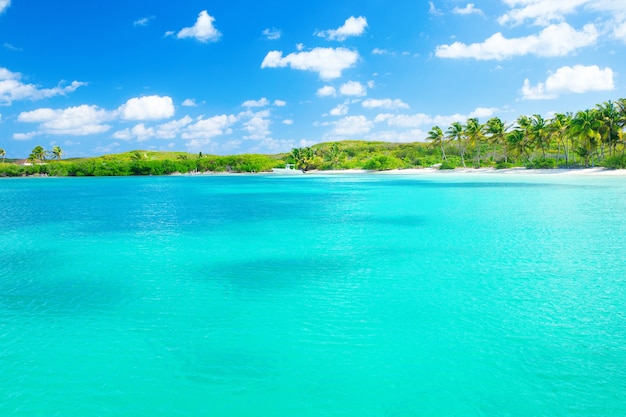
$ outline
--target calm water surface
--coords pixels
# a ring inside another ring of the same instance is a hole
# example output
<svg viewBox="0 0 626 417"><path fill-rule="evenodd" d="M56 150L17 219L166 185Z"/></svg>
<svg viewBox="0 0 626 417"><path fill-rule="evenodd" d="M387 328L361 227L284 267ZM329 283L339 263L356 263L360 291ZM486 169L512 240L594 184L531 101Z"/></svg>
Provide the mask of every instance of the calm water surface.
<svg viewBox="0 0 626 417"><path fill-rule="evenodd" d="M0 416L626 416L626 178L447 174L415 177L372 175L285 178L266 176L6 179L0 182Z"/></svg>

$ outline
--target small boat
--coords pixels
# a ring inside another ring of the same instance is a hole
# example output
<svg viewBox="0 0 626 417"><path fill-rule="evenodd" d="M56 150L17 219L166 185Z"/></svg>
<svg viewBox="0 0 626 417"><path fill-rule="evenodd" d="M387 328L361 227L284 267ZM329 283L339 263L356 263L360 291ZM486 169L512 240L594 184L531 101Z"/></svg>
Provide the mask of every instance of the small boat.
<svg viewBox="0 0 626 417"><path fill-rule="evenodd" d="M294 174L301 174L305 173L300 169L296 169L294 164L287 164L286 163L285 168L272 168L272 173L281 174L293 175Z"/></svg>

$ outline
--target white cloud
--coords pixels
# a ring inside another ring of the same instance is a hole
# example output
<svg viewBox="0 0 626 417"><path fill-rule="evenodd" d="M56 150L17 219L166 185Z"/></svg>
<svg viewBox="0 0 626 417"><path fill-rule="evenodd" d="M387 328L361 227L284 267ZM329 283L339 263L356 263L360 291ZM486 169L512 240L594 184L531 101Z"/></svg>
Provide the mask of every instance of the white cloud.
<svg viewBox="0 0 626 417"><path fill-rule="evenodd" d="M614 28L613 33L614 37L622 41L622 42L626 43L626 21L622 21L624 22L617 23Z"/></svg>
<svg viewBox="0 0 626 417"><path fill-rule="evenodd" d="M178 39L187 38L194 38L201 42L217 41L220 38L221 34L213 25L215 18L209 15L205 9L199 13L196 23L191 27L184 28L178 32L177 37Z"/></svg>
<svg viewBox="0 0 626 417"><path fill-rule="evenodd" d="M609 91L615 89L612 69L608 68L600 69L597 65L587 66L577 65L573 67L565 66L560 68L554 73L548 76L545 83L539 82L536 86L531 86L529 80L525 79L522 89L522 94L524 99L532 100L556 98L561 93L583 93L591 91Z"/></svg>
<svg viewBox="0 0 626 417"><path fill-rule="evenodd" d="M238 119L233 115L227 115L214 116L207 119L200 119L194 123L186 127L182 134L183 139L200 139L205 140L210 139L216 136L232 133L231 127Z"/></svg>
<svg viewBox="0 0 626 417"><path fill-rule="evenodd" d="M479 60L501 60L513 57L531 54L543 57L565 56L580 48L594 44L598 37L598 32L593 24L585 25L581 31L577 31L565 22L555 25L551 25L542 30L538 35L532 35L524 37L507 39L500 33L496 33L482 43L476 43L468 45L460 42L455 42L450 45L441 45L436 48L436 56L442 58L473 58Z"/></svg>
<svg viewBox="0 0 626 417"><path fill-rule="evenodd" d="M289 67L293 69L317 72L322 79L332 79L341 77L342 71L355 65L359 58L358 52L343 48L315 48L310 51L305 52L291 53L283 58L281 51L270 51L265 57L260 68L268 68Z"/></svg>
<svg viewBox="0 0 626 417"><path fill-rule="evenodd" d="M168 96L162 96L152 95L129 99L124 105L120 106L118 110L122 119L125 120L135 120L139 121L164 119L172 117L175 111L172 98Z"/></svg>
<svg viewBox="0 0 626 417"><path fill-rule="evenodd" d="M366 88L359 82L353 81L349 81L340 86L339 90L342 95L349 96L366 96L367 92Z"/></svg>
<svg viewBox="0 0 626 417"><path fill-rule="evenodd" d="M144 17L137 20L133 22L134 26L146 26L148 25L150 21L154 19L154 16L147 16L149 17Z"/></svg>
<svg viewBox="0 0 626 417"><path fill-rule="evenodd" d="M538 25L546 26L552 22L563 22L565 19L565 15L573 13L580 6L591 2L591 0L502 0L505 4L513 9L498 18L498 22L503 25L506 24L519 25L528 20Z"/></svg>
<svg viewBox="0 0 626 417"><path fill-rule="evenodd" d="M379 48L375 48L372 50L372 54L377 55L389 55L392 53L388 51L389 50Z"/></svg>
<svg viewBox="0 0 626 417"><path fill-rule="evenodd" d="M187 107L196 107L198 106L196 102L195 103L195 99L187 98L181 104L182 106Z"/></svg>
<svg viewBox="0 0 626 417"><path fill-rule="evenodd" d="M74 92L78 88L88 84L83 82L73 81L70 85L64 86L60 83L57 87L42 89L33 84L26 84L20 81L22 74L12 72L5 68L0 68L0 105L11 105L13 101L22 100L38 100L66 94Z"/></svg>
<svg viewBox="0 0 626 417"><path fill-rule="evenodd" d="M344 103L340 104L331 110L330 113L331 116L342 116L347 114L348 113L349 107Z"/></svg>
<svg viewBox="0 0 626 417"><path fill-rule="evenodd" d="M261 140L267 138L271 133L269 129L271 122L270 120L264 117L260 116L254 116L249 120L244 123L244 130L248 132L248 135L243 137L244 139L255 140Z"/></svg>
<svg viewBox="0 0 626 417"><path fill-rule="evenodd" d="M323 86L317 90L316 94L320 97L336 96L336 91L335 87L331 86Z"/></svg>
<svg viewBox="0 0 626 417"><path fill-rule="evenodd" d="M433 2L429 2L429 14L436 16L440 16L444 14L443 13L441 10L437 9L434 3Z"/></svg>
<svg viewBox="0 0 626 417"><path fill-rule="evenodd" d="M282 100L274 100L273 105L277 107L283 107L287 105L286 101Z"/></svg>
<svg viewBox="0 0 626 417"><path fill-rule="evenodd" d="M334 128L329 132L331 137L356 138L358 136L366 134L374 127L374 123L362 115L357 116L348 116L333 123Z"/></svg>
<svg viewBox="0 0 626 417"><path fill-rule="evenodd" d="M333 30L317 31L315 35L331 40L343 41L349 37L354 36L361 36L365 31L368 25L366 18L361 16L357 18L352 16L345 21L343 26Z"/></svg>
<svg viewBox="0 0 626 417"><path fill-rule="evenodd" d="M399 99L368 99L362 102L362 106L366 108L379 108L390 109L409 108L409 105Z"/></svg>
<svg viewBox="0 0 626 417"><path fill-rule="evenodd" d="M155 134L154 128L150 127L151 128L146 128L146 126L142 123L141 123L133 127L131 131L134 137L135 136L139 142L144 141L152 138L156 135Z"/></svg>
<svg viewBox="0 0 626 417"><path fill-rule="evenodd" d="M264 97L258 100L246 100L246 101L242 103L242 107L264 107L269 105L269 102L267 98Z"/></svg>
<svg viewBox="0 0 626 417"><path fill-rule="evenodd" d="M127 140L136 139L141 142L152 138L167 139L172 139L177 137L184 127L190 124L193 120L188 116L186 116L181 119L173 121L153 127L148 127L143 123L138 124L131 129L126 128L113 134L113 139Z"/></svg>
<svg viewBox="0 0 626 417"><path fill-rule="evenodd" d="M66 135L80 136L101 133L108 131L110 126L103 123L114 118L114 114L105 110L92 105L83 105L64 109L58 109L42 108L27 112L23 112L18 115L18 121L26 123L40 123L38 132L30 132L33 136L37 134Z"/></svg>
<svg viewBox="0 0 626 417"><path fill-rule="evenodd" d="M275 28L267 28L262 31L262 34L269 40L275 40L280 39L282 35L281 31Z"/></svg>
<svg viewBox="0 0 626 417"><path fill-rule="evenodd" d="M181 132L183 128L189 125L193 121L190 116L185 116L178 120L173 120L167 123L161 124L156 127L155 136L159 138L166 139L173 139Z"/></svg>
<svg viewBox="0 0 626 417"><path fill-rule="evenodd" d="M475 8L475 6L473 3L469 3L463 8L456 7L451 11L455 14L465 15L474 14L478 14L482 15L483 14L482 10Z"/></svg>
<svg viewBox="0 0 626 417"><path fill-rule="evenodd" d="M282 121L283 124L288 125L293 125L294 123L295 122L291 119L286 119Z"/></svg>
<svg viewBox="0 0 626 417"><path fill-rule="evenodd" d="M479 107L468 114L436 115L430 115L423 113L417 113L412 115L404 114L397 115L393 114L385 113L377 115L374 121L377 123L385 123L391 127L408 128L413 129L423 127L429 129L434 125L438 125L441 127L448 126L455 121L463 122L470 118L488 118L494 115L499 110L495 108L489 108Z"/></svg>
<svg viewBox="0 0 626 417"><path fill-rule="evenodd" d="M0 14L4 12L10 5L11 4L11 0L0 0Z"/></svg>

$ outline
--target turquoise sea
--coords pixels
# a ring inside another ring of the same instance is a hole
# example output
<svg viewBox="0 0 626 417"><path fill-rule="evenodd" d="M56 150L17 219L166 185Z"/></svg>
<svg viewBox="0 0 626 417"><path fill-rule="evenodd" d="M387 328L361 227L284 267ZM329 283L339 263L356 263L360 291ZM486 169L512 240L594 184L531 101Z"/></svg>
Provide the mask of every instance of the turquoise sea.
<svg viewBox="0 0 626 417"><path fill-rule="evenodd" d="M471 175L448 174L408 176L367 174L331 176L218 176L0 179L0 416L520 416L626 416L626 177L542 175Z"/></svg>

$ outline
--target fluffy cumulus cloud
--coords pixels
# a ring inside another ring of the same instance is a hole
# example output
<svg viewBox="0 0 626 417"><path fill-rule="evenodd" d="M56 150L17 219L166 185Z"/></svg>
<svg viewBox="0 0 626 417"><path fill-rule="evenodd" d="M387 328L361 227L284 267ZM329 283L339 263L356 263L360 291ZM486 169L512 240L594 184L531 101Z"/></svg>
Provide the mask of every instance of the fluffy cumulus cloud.
<svg viewBox="0 0 626 417"><path fill-rule="evenodd" d="M598 31L593 24L586 24L581 31L577 31L565 22L546 27L537 35L515 38L506 38L500 33L496 33L483 42L467 45L460 42L455 42L450 45L441 45L436 48L436 56L442 58L471 58L479 60L501 60L517 56L521 56L530 54L543 57L565 56L581 48L594 44L598 37Z"/></svg>
<svg viewBox="0 0 626 417"><path fill-rule="evenodd" d="M323 97L336 96L336 88L332 86L324 86L320 88L319 88L316 93L318 97Z"/></svg>
<svg viewBox="0 0 626 417"><path fill-rule="evenodd" d="M276 99L278 100L274 100L273 105L277 107L283 107L287 105L286 101Z"/></svg>
<svg viewBox="0 0 626 417"><path fill-rule="evenodd" d="M262 140L266 138L271 134L269 129L271 122L264 114L260 114L252 117L243 124L243 127L247 134L243 139L254 140Z"/></svg>
<svg viewBox="0 0 626 417"><path fill-rule="evenodd" d="M368 25L366 18L361 16L357 17L351 16L343 23L345 24L337 29L333 29L322 31L317 31L315 35L331 40L343 41L349 37L363 35Z"/></svg>
<svg viewBox="0 0 626 417"><path fill-rule="evenodd" d="M233 115L224 115L226 114L211 117L207 119L201 118L194 123L187 126L182 135L183 139L209 140L214 137L232 133L231 126L237 122L237 117Z"/></svg>
<svg viewBox="0 0 626 417"><path fill-rule="evenodd" d="M24 100L38 100L71 93L80 87L87 84L83 82L74 81L69 85L64 85L60 84L52 88L40 88L33 84L29 84L21 82L22 74L12 72L5 68L0 68L0 105L11 105L13 101Z"/></svg>
<svg viewBox="0 0 626 417"><path fill-rule="evenodd" d="M347 116L333 123L332 122L333 128L328 136L335 138L354 138L369 133L374 126L374 123L361 114L357 116Z"/></svg>
<svg viewBox="0 0 626 417"><path fill-rule="evenodd" d="M478 14L482 15L483 14L482 10L476 8L474 4L472 3L468 3L465 7L461 8L460 7L456 7L451 11L455 14L463 15Z"/></svg>
<svg viewBox="0 0 626 417"><path fill-rule="evenodd" d="M144 123L140 123L132 128L128 128L118 131L113 134L113 139L128 140L135 139L139 141L143 141L154 138L163 139L173 139L177 137L185 126L189 125L193 120L188 116L186 116L181 119L172 121L152 127L146 127Z"/></svg>
<svg viewBox="0 0 626 417"><path fill-rule="evenodd" d="M221 33L214 27L215 18L209 15L207 11L205 9L199 13L196 23L191 27L187 27L180 30L176 35L178 39L189 38L194 38L199 41L204 43L217 41L221 37Z"/></svg>
<svg viewBox="0 0 626 417"><path fill-rule="evenodd" d="M454 122L463 122L470 118L486 119L493 116L499 109L493 108L489 108L479 107L467 114L437 115L431 115L423 113L409 114L395 114L385 113L377 115L374 121L377 123L386 123L388 126L393 127L409 129L422 128L430 129L432 126L437 125L443 128L448 126Z"/></svg>
<svg viewBox="0 0 626 417"><path fill-rule="evenodd" d="M362 107L371 109L376 108L380 108L392 110L394 109L409 108L409 105L399 99L368 99L362 102Z"/></svg>
<svg viewBox="0 0 626 417"><path fill-rule="evenodd" d="M154 95L130 99L123 105L119 107L120 117L124 120L137 120L137 121L166 119L172 117L175 111L172 98L168 96L160 96Z"/></svg>
<svg viewBox="0 0 626 417"><path fill-rule="evenodd" d="M303 51L295 53L291 53L283 57L282 51L270 51L265 57L260 68L276 68L289 67L293 69L300 70L317 72L322 79L333 79L341 77L343 71L354 66L359 58L358 52L345 48L323 48L319 47L308 51Z"/></svg>
<svg viewBox="0 0 626 417"><path fill-rule="evenodd" d="M339 92L345 96L364 96L367 94L367 90L365 86L364 86L359 82L353 81L349 81L340 86Z"/></svg>
<svg viewBox="0 0 626 417"><path fill-rule="evenodd" d="M331 109L330 114L332 116L342 116L347 114L349 109L348 105L344 103L342 103L335 107L336 108Z"/></svg>
<svg viewBox="0 0 626 417"><path fill-rule="evenodd" d="M572 67L566 66L560 68L546 79L545 83L541 82L534 86L531 86L530 81L526 79L522 88L522 92L523 98L531 100L556 98L560 93L583 93L591 91L609 91L614 89L614 75L612 69L607 67L602 69L595 65L589 66L576 65Z"/></svg>
<svg viewBox="0 0 626 417"><path fill-rule="evenodd" d="M197 107L198 105L194 99L188 98L181 103L182 106L187 107Z"/></svg>
<svg viewBox="0 0 626 417"><path fill-rule="evenodd" d="M31 137L39 134L62 135L71 135L78 136L102 133L107 131L111 128L106 122L114 119L114 114L110 112L93 105L83 105L64 109L58 109L42 108L27 112L23 112L18 115L18 121L25 123L39 123L39 130L26 134ZM16 138L20 139L23 134L18 134Z"/></svg>
<svg viewBox="0 0 626 417"><path fill-rule="evenodd" d="M551 22L560 22L564 21L566 15L573 13L582 5L590 3L593 0L504 0L502 1L512 9L499 17L498 22L504 24L518 25L528 21L538 25L546 26Z"/></svg>
<svg viewBox="0 0 626 417"><path fill-rule="evenodd" d="M249 100L245 101L242 103L242 107L264 107L269 105L269 102L267 98L264 97L258 100Z"/></svg>

